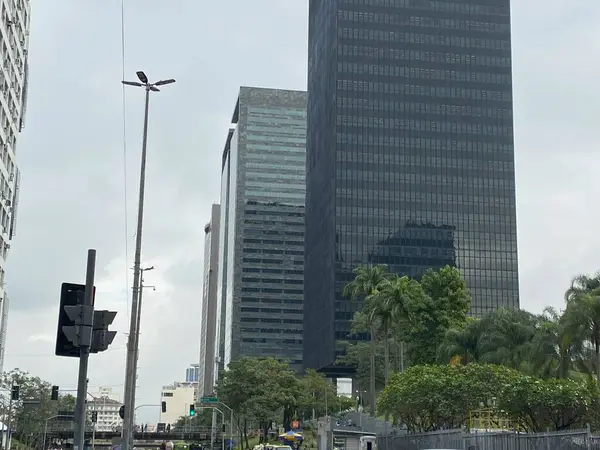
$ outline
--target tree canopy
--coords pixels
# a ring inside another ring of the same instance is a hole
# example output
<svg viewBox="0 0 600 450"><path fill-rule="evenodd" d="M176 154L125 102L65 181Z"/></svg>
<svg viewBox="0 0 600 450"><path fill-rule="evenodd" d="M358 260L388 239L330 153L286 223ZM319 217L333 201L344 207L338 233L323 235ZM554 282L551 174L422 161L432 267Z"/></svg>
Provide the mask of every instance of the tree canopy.
<svg viewBox="0 0 600 450"><path fill-rule="evenodd" d="M233 409L235 424L240 434L239 438L248 448L248 437L245 431L251 423L264 431L266 436L274 423L283 424L284 428L289 429L293 420L312 417L313 411L317 417L327 413L343 411L354 406L354 400L337 396L335 386L321 374L309 369L304 376L299 377L284 363L271 358L262 359L252 358L244 358L231 362L226 370L221 373L215 389L219 399Z"/></svg>
<svg viewBox="0 0 600 450"><path fill-rule="evenodd" d="M409 430L414 432L469 427L471 415L484 407L499 418L506 418L512 427L525 431L563 430L570 428L584 428L586 424L593 420L599 404L600 397L597 385L569 379L545 379L529 376L505 366L472 363L467 365L427 365L413 366L403 373L394 375L379 397L378 407L381 411L390 413L396 421L406 424Z"/></svg>
<svg viewBox="0 0 600 450"><path fill-rule="evenodd" d="M344 292L350 301L361 302L352 322L352 332L346 344L346 353L338 361L343 364L353 366L360 390L370 390L370 405L375 404L376 391L381 393L378 403L381 413L390 414L416 430L425 430L464 425L465 415L481 401L476 395L488 395L483 387L476 384L478 373L486 373L500 384L496 386L498 402L502 402L505 411L521 429L542 430L547 427L558 430L580 426L586 419L600 424L590 411L597 406L596 388L600 380L600 274L576 276L565 292L565 306L562 312L548 307L540 315L517 309L500 308L478 318L469 317L470 297L464 281L456 268L448 267L428 271L418 280L388 272L386 266L379 265L355 269L356 279L348 284ZM506 385L513 386L512 390L502 389ZM533 408L527 406L535 403L539 407Z"/></svg>
<svg viewBox="0 0 600 450"><path fill-rule="evenodd" d="M45 421L57 415L59 411L75 411L75 397L71 395L59 395L58 400L51 400L51 384L37 377L18 369L3 373L0 383L0 388L4 393L5 401L0 403L0 414L3 418L8 416L9 399L12 386L19 386L19 400L12 402L12 428L16 430L17 437L24 439L26 444L32 446L41 445L39 430L44 430ZM28 404L23 400L32 400L39 401L39 404L33 405Z"/></svg>

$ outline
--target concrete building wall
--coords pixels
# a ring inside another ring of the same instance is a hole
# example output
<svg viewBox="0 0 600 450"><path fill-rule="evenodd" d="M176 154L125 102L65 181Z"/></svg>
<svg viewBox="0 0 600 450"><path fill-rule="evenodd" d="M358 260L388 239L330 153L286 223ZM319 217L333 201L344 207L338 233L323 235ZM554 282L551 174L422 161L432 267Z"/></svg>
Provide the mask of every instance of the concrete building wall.
<svg viewBox="0 0 600 450"><path fill-rule="evenodd" d="M172 385L163 386L161 393L161 401L166 402L166 413L161 412L159 422L173 425L183 416L189 416L189 406L195 402L196 385L191 383L176 383Z"/></svg>
<svg viewBox="0 0 600 450"><path fill-rule="evenodd" d="M219 310L218 287L218 280L220 217L221 212L219 204L213 204L211 210L211 219L205 227L205 246L202 314L200 353L200 358L198 372L198 397L212 393L215 380L215 367L219 349L219 334L218 325L220 321L218 315Z"/></svg>

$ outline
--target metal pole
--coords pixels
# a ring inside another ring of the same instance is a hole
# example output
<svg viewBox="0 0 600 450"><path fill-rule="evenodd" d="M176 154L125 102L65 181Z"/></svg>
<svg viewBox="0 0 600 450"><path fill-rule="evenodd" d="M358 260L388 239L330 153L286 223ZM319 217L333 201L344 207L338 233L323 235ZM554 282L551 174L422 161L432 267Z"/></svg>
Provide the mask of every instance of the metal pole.
<svg viewBox="0 0 600 450"><path fill-rule="evenodd" d="M93 314L90 315L85 312L87 306L93 308L94 280L95 274L96 250L89 248L87 259L86 281L84 298L82 307L84 311L82 314L83 319L80 328L80 348L79 369L75 417L74 450L84 450L85 423L87 384L87 378L88 364L91 340Z"/></svg>
<svg viewBox="0 0 600 450"><path fill-rule="evenodd" d="M131 317L128 340L124 394L125 410L123 425L123 437L122 450L131 450L133 441L133 423L135 403L135 379L133 378L136 352L135 343L135 338L138 326L137 320L138 314L138 306L139 288L141 269L141 255L145 186L147 143L149 108L150 85L146 84L145 89L145 106L140 174L139 195L137 224L135 253L134 260L134 275L132 293L132 304Z"/></svg>
<svg viewBox="0 0 600 450"><path fill-rule="evenodd" d="M91 450L95 450L95 437L96 427L96 423L93 424L92 435Z"/></svg>
<svg viewBox="0 0 600 450"><path fill-rule="evenodd" d="M222 402L219 402L220 406L221 405L230 411L230 440L232 443L233 439L233 410L229 406Z"/></svg>
<svg viewBox="0 0 600 450"><path fill-rule="evenodd" d="M211 433L211 442L210 446L211 450L214 450L214 446L216 437L217 417L217 410L213 408L212 412Z"/></svg>
<svg viewBox="0 0 600 450"><path fill-rule="evenodd" d="M137 371L139 355L139 339L142 307L143 285L143 269L140 268L139 275L140 279L138 291L137 311L136 328L134 336L134 342L133 346L134 350L134 363L132 367L132 377L133 381L132 386L132 406L134 403L137 381ZM134 408L133 412L132 425L134 428L135 424L135 412L137 408ZM133 448L133 442L132 440L130 448Z"/></svg>
<svg viewBox="0 0 600 450"><path fill-rule="evenodd" d="M44 433L43 437L43 441L42 450L45 450L46 448L46 444L47 430L48 420L50 420L51 419L47 419L45 422Z"/></svg>
<svg viewBox="0 0 600 450"><path fill-rule="evenodd" d="M5 448L6 450L10 449L11 432L12 422L12 391L11 393L11 397L9 401L9 409L8 416L7 433L6 437Z"/></svg>

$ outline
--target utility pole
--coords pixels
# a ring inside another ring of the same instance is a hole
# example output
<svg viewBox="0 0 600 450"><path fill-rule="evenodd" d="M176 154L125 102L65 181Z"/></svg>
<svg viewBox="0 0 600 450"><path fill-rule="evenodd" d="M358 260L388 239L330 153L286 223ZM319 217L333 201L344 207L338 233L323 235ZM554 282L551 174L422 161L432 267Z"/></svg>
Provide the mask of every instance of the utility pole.
<svg viewBox="0 0 600 450"><path fill-rule="evenodd" d="M87 390L87 381L88 363L92 338L93 321L94 311L93 304L96 255L96 250L90 248L88 251L85 290L80 312L81 318L78 331L79 347L80 351L76 406L74 420L75 424L74 435L74 450L84 450L85 420L86 407L85 402Z"/></svg>
<svg viewBox="0 0 600 450"><path fill-rule="evenodd" d="M11 397L9 401L8 421L7 428L5 446L5 450L9 450L11 447L11 439L12 417L12 410L13 410L12 406L13 398L14 394L11 393ZM13 387L13 391L14 393L14 389Z"/></svg>
<svg viewBox="0 0 600 450"><path fill-rule="evenodd" d="M153 290L157 290L155 286L145 286L144 284L143 273L146 271L154 270L154 265L148 268L144 268L140 269L140 275L141 279L140 281L138 298L137 315L137 325L136 329L134 346L135 352L135 363L132 368L133 372L133 377L134 381L132 395L134 399L135 397L137 381L137 372L139 356L139 344L140 330L142 307L142 302L143 292L144 288L153 288ZM133 418L133 423L135 423L135 412Z"/></svg>
<svg viewBox="0 0 600 450"><path fill-rule="evenodd" d="M145 187L149 106L150 91L159 92L158 86L174 83L174 79L162 80L151 84L143 71L135 72L140 82L122 81L122 84L131 86L145 88L145 103L140 174L138 209L134 263L134 274L132 292L132 300L128 341L124 392L124 410L122 450L132 450L134 421L136 372L134 368L137 364L136 358L137 352L137 334L139 330L138 316L141 274L141 256Z"/></svg>

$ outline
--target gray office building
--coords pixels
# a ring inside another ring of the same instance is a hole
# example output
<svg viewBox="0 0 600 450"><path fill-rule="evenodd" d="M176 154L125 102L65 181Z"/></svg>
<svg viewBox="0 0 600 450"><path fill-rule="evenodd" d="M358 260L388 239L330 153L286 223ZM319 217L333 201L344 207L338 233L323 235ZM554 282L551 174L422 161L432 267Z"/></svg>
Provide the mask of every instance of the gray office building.
<svg viewBox="0 0 600 450"><path fill-rule="evenodd" d="M387 264L392 271L419 279L425 270L450 264L459 268L466 281L472 297L472 313L478 317L499 307L519 307L511 62L510 0L310 0L307 126L307 177L304 322L311 325L304 333L304 366L343 376L349 369L335 364L349 335L349 324L358 305L342 298L343 287L353 279L352 269L359 265Z"/></svg>
<svg viewBox="0 0 600 450"><path fill-rule="evenodd" d="M214 384L218 375L219 347L218 343L220 339L220 304L218 296L219 237L220 221L220 207L217 203L211 206L211 219L205 226L204 265L202 311L200 333L200 357L198 366L193 366L186 371L186 382L198 382L198 397L214 393Z"/></svg>
<svg viewBox="0 0 600 450"><path fill-rule="evenodd" d="M305 172L306 118L306 92L242 87L235 108L222 160L221 217L221 252L218 283L224 316L224 364L245 356L275 358L288 361L293 369L300 371L302 367Z"/></svg>

